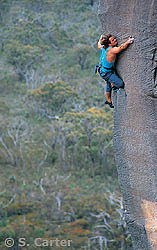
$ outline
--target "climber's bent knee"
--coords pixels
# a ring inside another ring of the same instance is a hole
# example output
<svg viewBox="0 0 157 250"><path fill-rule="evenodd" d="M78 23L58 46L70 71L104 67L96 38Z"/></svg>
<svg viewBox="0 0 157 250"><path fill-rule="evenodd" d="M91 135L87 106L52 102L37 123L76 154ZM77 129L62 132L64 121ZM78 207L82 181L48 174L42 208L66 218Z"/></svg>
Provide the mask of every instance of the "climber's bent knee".
<svg viewBox="0 0 157 250"><path fill-rule="evenodd" d="M114 74L111 74L109 78L109 82L113 83L115 87L119 88L123 88L124 87L124 83L122 79L120 79L117 75L113 73Z"/></svg>

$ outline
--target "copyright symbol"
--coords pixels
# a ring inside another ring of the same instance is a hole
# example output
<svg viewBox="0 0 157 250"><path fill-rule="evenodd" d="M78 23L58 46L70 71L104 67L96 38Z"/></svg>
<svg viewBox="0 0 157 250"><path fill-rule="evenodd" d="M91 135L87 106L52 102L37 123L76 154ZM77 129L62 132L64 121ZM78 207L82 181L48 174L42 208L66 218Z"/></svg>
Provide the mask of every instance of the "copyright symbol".
<svg viewBox="0 0 157 250"><path fill-rule="evenodd" d="M9 248L13 246L14 246L14 240L11 238L7 238L5 241L5 246Z"/></svg>

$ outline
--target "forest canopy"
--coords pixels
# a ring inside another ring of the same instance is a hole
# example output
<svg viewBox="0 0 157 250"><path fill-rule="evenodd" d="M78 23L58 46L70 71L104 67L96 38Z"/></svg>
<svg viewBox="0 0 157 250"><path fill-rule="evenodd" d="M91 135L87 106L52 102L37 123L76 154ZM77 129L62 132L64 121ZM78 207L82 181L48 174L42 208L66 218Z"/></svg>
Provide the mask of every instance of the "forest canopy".
<svg viewBox="0 0 157 250"><path fill-rule="evenodd" d="M119 189L113 153L112 137L113 119L113 112L104 106L104 83L99 77L94 75L94 64L99 61L99 52L97 48L97 43L101 30L97 12L98 0L80 0L1 0L0 7L0 70L1 76L0 91L1 95L0 108L0 161L1 171L0 214L1 218L0 225L0 247L4 248L4 240L8 237L16 239L20 237L26 237L32 244L30 249L35 249L32 242L35 237L48 238L71 239L73 243L71 249L86 249L90 246L105 249L129 249L131 242L126 225L123 220L123 204ZM18 245L17 239L14 246Z"/></svg>

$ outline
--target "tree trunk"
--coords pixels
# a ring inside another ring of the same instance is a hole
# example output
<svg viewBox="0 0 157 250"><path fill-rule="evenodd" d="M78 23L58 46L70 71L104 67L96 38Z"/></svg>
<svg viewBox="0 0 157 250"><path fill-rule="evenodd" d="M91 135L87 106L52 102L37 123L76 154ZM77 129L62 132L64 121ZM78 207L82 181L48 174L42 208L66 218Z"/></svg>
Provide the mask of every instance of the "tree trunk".
<svg viewBox="0 0 157 250"><path fill-rule="evenodd" d="M100 0L99 5L99 15L102 25L103 33L110 33L117 36L119 42L121 43L131 35L135 38L135 42L126 51L122 52L118 59L117 68L125 83L125 90L121 90L114 94L114 103L115 107L114 114L114 142L115 156L121 189L126 205L126 217L133 242L133 249L138 250L157 250L157 153L156 135L157 121L157 89L155 65L157 57L155 47L155 0L132 0L128 1L124 0Z"/></svg>

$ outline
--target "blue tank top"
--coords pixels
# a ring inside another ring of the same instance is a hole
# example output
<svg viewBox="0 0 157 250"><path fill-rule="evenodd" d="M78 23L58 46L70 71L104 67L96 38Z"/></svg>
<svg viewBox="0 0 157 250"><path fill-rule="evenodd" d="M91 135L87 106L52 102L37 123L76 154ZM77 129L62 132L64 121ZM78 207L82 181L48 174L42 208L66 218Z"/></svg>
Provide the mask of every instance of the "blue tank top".
<svg viewBox="0 0 157 250"><path fill-rule="evenodd" d="M106 49L104 48L101 48L100 62L100 66L102 66L104 67L102 67L101 67L101 71L104 72L108 72L112 70L113 69L106 69L102 68L105 67L105 68L109 68L113 67L114 63L114 62L111 63L107 62L106 56L107 58L107 52L111 46Z"/></svg>

